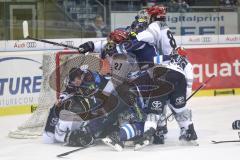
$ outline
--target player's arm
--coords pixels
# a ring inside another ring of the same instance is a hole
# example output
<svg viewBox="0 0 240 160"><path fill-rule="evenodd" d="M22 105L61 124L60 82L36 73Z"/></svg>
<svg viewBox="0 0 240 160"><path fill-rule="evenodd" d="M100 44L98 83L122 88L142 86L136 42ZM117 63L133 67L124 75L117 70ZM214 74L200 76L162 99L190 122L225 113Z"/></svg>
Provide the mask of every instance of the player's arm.
<svg viewBox="0 0 240 160"><path fill-rule="evenodd" d="M94 41L89 41L84 43L79 46L79 49L80 53L84 54L88 52L91 52L100 53L98 54L102 53L102 52L104 48L107 43L107 40L100 40L102 41L92 42Z"/></svg>
<svg viewBox="0 0 240 160"><path fill-rule="evenodd" d="M138 41L137 39L132 39L134 40L130 40L120 44L116 45L116 49L118 53L123 53L125 54L130 53L134 51L144 47L146 42L142 41Z"/></svg>
<svg viewBox="0 0 240 160"><path fill-rule="evenodd" d="M159 26L154 26L157 24L153 24L153 23L149 25L147 29L137 34L136 37L138 41L142 41L147 42L147 43L157 45L155 44L154 44L156 40L155 39L155 35L157 35L156 31L156 27L157 27Z"/></svg>

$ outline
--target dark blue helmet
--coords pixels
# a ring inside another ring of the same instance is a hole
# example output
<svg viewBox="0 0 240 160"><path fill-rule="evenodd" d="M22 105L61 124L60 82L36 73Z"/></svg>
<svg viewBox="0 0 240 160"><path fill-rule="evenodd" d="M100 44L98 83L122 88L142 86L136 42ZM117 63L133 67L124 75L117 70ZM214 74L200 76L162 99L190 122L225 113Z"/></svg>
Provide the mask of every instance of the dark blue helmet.
<svg viewBox="0 0 240 160"><path fill-rule="evenodd" d="M142 18L139 18L135 20L131 25L131 32L137 33L136 34L141 32L145 30L148 26L148 23L146 19Z"/></svg>

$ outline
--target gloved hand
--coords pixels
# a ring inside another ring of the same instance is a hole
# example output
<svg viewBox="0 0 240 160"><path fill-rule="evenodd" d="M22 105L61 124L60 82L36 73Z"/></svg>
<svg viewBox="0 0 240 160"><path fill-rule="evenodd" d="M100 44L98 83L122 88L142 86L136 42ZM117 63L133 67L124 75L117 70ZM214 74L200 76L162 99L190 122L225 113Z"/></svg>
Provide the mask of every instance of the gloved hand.
<svg viewBox="0 0 240 160"><path fill-rule="evenodd" d="M65 142L68 144L66 145L73 146L77 146L86 147L92 144L93 144L94 140L93 136L86 130L87 129L83 127L83 128L78 129L80 130L70 131L67 135L66 133Z"/></svg>
<svg viewBox="0 0 240 160"><path fill-rule="evenodd" d="M232 128L235 130L240 129L240 120L237 120L232 123Z"/></svg>
<svg viewBox="0 0 240 160"><path fill-rule="evenodd" d="M87 52L93 52L94 50L94 43L91 41L87 41L89 42L84 43L79 46L79 53L84 54Z"/></svg>

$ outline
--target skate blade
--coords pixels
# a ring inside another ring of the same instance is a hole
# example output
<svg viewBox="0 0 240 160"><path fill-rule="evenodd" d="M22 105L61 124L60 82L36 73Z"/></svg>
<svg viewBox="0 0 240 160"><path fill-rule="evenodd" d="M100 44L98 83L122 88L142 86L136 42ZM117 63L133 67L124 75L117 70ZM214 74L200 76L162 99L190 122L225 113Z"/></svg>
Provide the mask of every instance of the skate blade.
<svg viewBox="0 0 240 160"><path fill-rule="evenodd" d="M135 145L134 150L135 151L137 151L149 145L150 143L150 141L149 140L145 140L143 143L143 145L137 144Z"/></svg>
<svg viewBox="0 0 240 160"><path fill-rule="evenodd" d="M102 139L102 142L115 150L119 152L123 151L123 148L118 144L113 145L112 142L113 141L109 138L106 138Z"/></svg>
<svg viewBox="0 0 240 160"><path fill-rule="evenodd" d="M199 146L199 144L196 140L188 141L184 140L180 140L180 144L186 146Z"/></svg>

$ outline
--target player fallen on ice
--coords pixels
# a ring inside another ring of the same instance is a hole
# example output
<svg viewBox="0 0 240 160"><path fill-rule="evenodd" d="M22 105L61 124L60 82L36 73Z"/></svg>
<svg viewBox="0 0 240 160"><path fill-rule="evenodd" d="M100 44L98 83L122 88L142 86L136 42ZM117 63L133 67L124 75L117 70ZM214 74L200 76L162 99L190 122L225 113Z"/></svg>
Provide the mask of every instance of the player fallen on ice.
<svg viewBox="0 0 240 160"><path fill-rule="evenodd" d="M83 113L88 111L92 109L97 109L99 101L96 97L98 91L108 82L104 78L97 73L86 69L76 68L72 68L69 73L67 81L66 89L60 94L59 98L55 104L50 110L47 121L44 131L43 135L43 139L45 143L53 143L57 142L70 143L74 142L67 141L66 137L73 131L77 130L83 125L85 125L85 123L80 116L76 115L76 113ZM100 96L104 97L103 95Z"/></svg>
<svg viewBox="0 0 240 160"><path fill-rule="evenodd" d="M71 85L67 86L66 90L71 91L66 94L70 98L65 98L60 100L51 110L48 118L43 137L46 143L62 142L70 146L79 146L86 147L94 143L95 140L104 138L110 133L114 130L118 119L118 115L125 111L134 106L132 99L135 99L135 93L129 90L130 86L124 82L115 88L114 91L109 93L107 88L110 86L104 86L102 90L98 88L98 84L102 83L100 81L101 77L96 77L92 71L86 70L76 69L74 76L69 81ZM78 97L84 98L84 101L75 101L74 99ZM106 92L109 94L102 94ZM70 89L68 90L68 86Z"/></svg>

